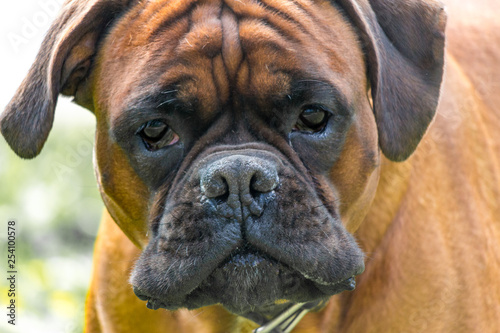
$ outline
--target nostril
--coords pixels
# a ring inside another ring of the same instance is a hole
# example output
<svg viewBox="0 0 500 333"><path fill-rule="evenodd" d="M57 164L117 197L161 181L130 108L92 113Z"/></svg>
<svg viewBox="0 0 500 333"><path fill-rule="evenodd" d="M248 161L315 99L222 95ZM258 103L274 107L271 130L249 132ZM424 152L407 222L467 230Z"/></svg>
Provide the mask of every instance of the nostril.
<svg viewBox="0 0 500 333"><path fill-rule="evenodd" d="M225 193L221 195L214 198L214 199L218 206L219 205L223 204L227 202L229 197L229 191L226 191Z"/></svg>
<svg viewBox="0 0 500 333"><path fill-rule="evenodd" d="M229 193L229 186L227 180L221 175L209 175L202 179L201 186L202 192L209 198L224 200L227 200Z"/></svg>
<svg viewBox="0 0 500 333"><path fill-rule="evenodd" d="M256 170L255 174L252 177L250 181L250 192L254 198L258 195L262 193L267 193L273 191L277 187L279 180L276 169L272 168L268 168L266 169L262 169Z"/></svg>
<svg viewBox="0 0 500 333"><path fill-rule="evenodd" d="M278 170L276 164L261 158L239 155L233 155L216 160L199 171L200 178L201 192L205 197L213 200L212 202L217 205L228 204L230 208L237 209L242 205L249 206L263 194L271 192L278 186L279 181ZM252 214L260 213L262 207L253 206Z"/></svg>
<svg viewBox="0 0 500 333"><path fill-rule="evenodd" d="M256 175L253 175L250 181L250 194L252 198L256 198L261 192L257 190L255 184L257 180L256 177Z"/></svg>

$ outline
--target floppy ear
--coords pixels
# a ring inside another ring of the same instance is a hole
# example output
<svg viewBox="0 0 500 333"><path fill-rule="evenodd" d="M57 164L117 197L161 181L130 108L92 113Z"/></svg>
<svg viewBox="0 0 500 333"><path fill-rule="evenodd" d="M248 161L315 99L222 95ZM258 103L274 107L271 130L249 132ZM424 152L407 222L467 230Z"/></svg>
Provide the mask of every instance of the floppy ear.
<svg viewBox="0 0 500 333"><path fill-rule="evenodd" d="M59 93L75 96L76 102L88 108L92 108L86 89L86 81L99 38L102 32L118 13L122 12L126 8L128 0L70 0L65 3L58 17L53 24L45 37L35 61L21 85L1 116L0 121L1 132L10 146L21 158L32 158L39 154L47 138L53 123L54 111Z"/></svg>
<svg viewBox="0 0 500 333"><path fill-rule="evenodd" d="M435 0L338 0L359 31L365 47L369 77L372 89L373 106L378 128L380 146L385 156L394 161L403 161L413 153L433 118L437 107L443 74L446 15L441 4Z"/></svg>

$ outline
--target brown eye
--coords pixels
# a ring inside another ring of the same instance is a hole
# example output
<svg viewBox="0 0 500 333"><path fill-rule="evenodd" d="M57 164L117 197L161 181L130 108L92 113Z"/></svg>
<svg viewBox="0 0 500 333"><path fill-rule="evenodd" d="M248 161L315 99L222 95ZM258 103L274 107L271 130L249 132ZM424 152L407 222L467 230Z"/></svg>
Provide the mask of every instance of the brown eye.
<svg viewBox="0 0 500 333"><path fill-rule="evenodd" d="M138 133L142 139L147 149L154 151L154 150L158 150L166 146L174 145L179 139L178 135L174 132L171 129L167 124L160 120L153 120L148 122L142 126Z"/></svg>
<svg viewBox="0 0 500 333"><path fill-rule="evenodd" d="M320 107L318 106L306 106L303 110L293 130L307 132L318 132L324 129L327 123L329 113Z"/></svg>

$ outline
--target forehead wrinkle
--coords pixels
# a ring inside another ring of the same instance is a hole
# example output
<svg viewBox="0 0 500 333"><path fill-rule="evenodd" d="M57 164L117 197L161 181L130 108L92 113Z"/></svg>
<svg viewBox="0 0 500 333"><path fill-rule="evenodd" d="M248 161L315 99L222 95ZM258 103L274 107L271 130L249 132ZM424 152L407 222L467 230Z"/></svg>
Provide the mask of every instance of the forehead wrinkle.
<svg viewBox="0 0 500 333"><path fill-rule="evenodd" d="M213 69L212 73L213 75L213 79L215 83L218 92L217 96L219 101L219 107L227 103L230 97L230 92L231 90L230 85L230 81L228 75L227 68L224 63L223 56L219 55L213 59L212 63Z"/></svg>
<svg viewBox="0 0 500 333"><path fill-rule="evenodd" d="M195 0L174 0L170 1L158 0L149 0L144 2L145 6L141 14L137 19L135 23L135 28L142 31L141 36L146 40L150 39L153 36L163 31L165 27L169 25L169 23L183 16L187 13L190 12L197 1Z"/></svg>
<svg viewBox="0 0 500 333"><path fill-rule="evenodd" d="M221 19L222 25L222 58L231 82L235 79L239 67L243 59L243 50L240 41L238 20L233 11L226 5L223 8Z"/></svg>
<svg viewBox="0 0 500 333"><path fill-rule="evenodd" d="M180 58L201 57L206 56L204 57L212 58L221 52L222 42L222 24L220 18L221 12L221 8L218 3L214 4L210 3L211 4L202 4L194 8L190 16L190 25L189 30L179 42L176 52Z"/></svg>
<svg viewBox="0 0 500 333"><path fill-rule="evenodd" d="M300 67L297 61L296 52L296 47L276 30L257 19L249 19L245 18L240 20L239 29L242 47L245 54L245 61L238 71L237 90L239 93L250 98L254 98L262 103L274 96L283 95L288 91L292 78L292 74L298 71Z"/></svg>
<svg viewBox="0 0 500 333"><path fill-rule="evenodd" d="M335 71L341 71L350 64L344 61L342 54L348 50L339 46L356 35L351 26L334 2L328 1L309 1L299 0L291 1L269 0L252 1L226 0L240 19L260 21L264 25L273 29L276 33L292 42L294 46L299 46L307 53L313 53L315 57L322 58L321 62L326 63ZM332 59L337 60L332 63Z"/></svg>
<svg viewBox="0 0 500 333"><path fill-rule="evenodd" d="M190 82L184 90L183 99L192 97L205 104L203 118L209 119L211 114L217 111L230 94L227 90L246 95L257 94L261 100L271 99L286 94L296 73L317 72L326 72L343 67L342 62L343 57L335 55L339 41L326 35L338 34L342 29L335 31L339 26L346 25L343 21L332 19L333 23L326 22L326 17L338 11L330 5L323 14L323 2L263 0L259 1L245 0L160 0L146 2L140 16L134 11L135 25L139 29L131 32L135 37L150 33L154 37L154 44L142 45L156 62L155 72L162 71L160 86L167 81L174 83L185 79ZM183 22L172 36L170 28L163 30L167 26L179 21L179 16ZM315 35L321 42L310 35ZM153 69L144 68L147 72ZM325 27L325 31L317 32Z"/></svg>

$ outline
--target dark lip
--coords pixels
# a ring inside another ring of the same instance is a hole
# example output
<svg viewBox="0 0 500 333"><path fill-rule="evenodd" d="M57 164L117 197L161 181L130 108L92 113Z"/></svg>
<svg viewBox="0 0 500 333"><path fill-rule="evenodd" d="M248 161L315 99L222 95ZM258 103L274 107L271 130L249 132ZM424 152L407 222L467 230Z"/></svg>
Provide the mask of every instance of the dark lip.
<svg viewBox="0 0 500 333"><path fill-rule="evenodd" d="M346 290L354 290L356 284L354 275L334 284L325 285L321 285L311 280L267 254L247 244L237 248L224 260L219 264L209 276L194 290L185 298L189 301L181 307L192 309L218 303L217 301L209 302L209 304L200 304L197 299L211 288L210 279L220 271L229 271L240 268L243 269L253 266L263 265L274 266L276 274L281 270L286 270L293 273L293 277L315 292L308 292L315 296L310 299L294 299L291 297L284 298L288 301L276 303L279 298L275 299L270 299L266 304L261 304L257 307L251 306L245 309L232 307L231 305L222 303L229 311L250 318L255 321L255 318L271 318L287 307L292 303L299 302L321 301L325 302L333 295ZM166 305L162 300L138 294L134 288L134 291L140 300L146 301L149 309L156 310L162 308L169 310L179 308ZM299 288L296 284L289 289Z"/></svg>
<svg viewBox="0 0 500 333"><path fill-rule="evenodd" d="M228 257L219 264L217 268L221 268L227 265L243 266L250 265L256 265L265 260L274 262L278 262L278 261L262 251L259 250L247 243L246 243L241 246L237 247Z"/></svg>

